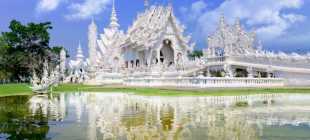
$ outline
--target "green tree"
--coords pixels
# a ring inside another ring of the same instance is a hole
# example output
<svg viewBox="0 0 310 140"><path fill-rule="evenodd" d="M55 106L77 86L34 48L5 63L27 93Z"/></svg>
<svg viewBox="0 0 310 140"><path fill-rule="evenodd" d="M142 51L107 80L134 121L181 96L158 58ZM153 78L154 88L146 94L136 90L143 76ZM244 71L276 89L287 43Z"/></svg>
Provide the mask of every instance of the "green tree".
<svg viewBox="0 0 310 140"><path fill-rule="evenodd" d="M55 46L51 49L52 53L59 55L60 55L61 50L64 49L65 49L67 59L68 58L70 57L68 52L67 49L66 49L62 46Z"/></svg>
<svg viewBox="0 0 310 140"><path fill-rule="evenodd" d="M52 63L57 63L57 59L55 53L49 46L50 36L49 31L52 27L50 22L38 23L29 23L25 25L16 20L12 20L9 26L10 31L2 33L2 44L0 44L0 48L5 50L3 54L0 54L1 59L5 59L0 67L1 71L10 72L10 79L15 80L22 80L26 78L26 77L30 77L33 70L41 71L40 67L41 67L44 60L48 60L54 62Z"/></svg>
<svg viewBox="0 0 310 140"><path fill-rule="evenodd" d="M6 80L10 78L11 76L11 72L9 72L7 68L8 68L7 66L9 59L8 53L10 48L5 42L2 36L0 36L0 80Z"/></svg>
<svg viewBox="0 0 310 140"><path fill-rule="evenodd" d="M50 65L54 67L55 67L60 64L60 54L62 49L65 49L66 53L66 55L67 59L69 57L68 52L63 46L53 46L55 47L51 48L51 55L54 55L52 56L51 57L51 62L50 60L51 64Z"/></svg>
<svg viewBox="0 0 310 140"><path fill-rule="evenodd" d="M189 53L189 57L196 58L201 58L203 56L203 52L200 50L197 50L193 51L190 55Z"/></svg>

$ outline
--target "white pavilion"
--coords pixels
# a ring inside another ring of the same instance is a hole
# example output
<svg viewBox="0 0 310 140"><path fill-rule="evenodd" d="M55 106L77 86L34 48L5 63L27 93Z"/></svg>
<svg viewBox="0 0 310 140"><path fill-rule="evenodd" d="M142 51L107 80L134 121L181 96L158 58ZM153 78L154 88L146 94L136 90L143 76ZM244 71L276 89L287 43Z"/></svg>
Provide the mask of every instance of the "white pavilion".
<svg viewBox="0 0 310 140"><path fill-rule="evenodd" d="M164 86L198 88L219 87L268 87L294 85L310 85L310 52L306 55L302 55L295 53L289 54L282 52L277 53L263 50L261 44L256 38L255 32L248 32L243 29L238 19L234 25L228 25L225 21L224 16L221 16L218 27L214 34L207 37L208 48L204 49L204 56L201 58L189 58L188 56L194 49L195 43L191 42L191 37L184 34L185 27L181 24L173 13L173 9L171 5L165 6L160 5L147 7L145 11L139 14L126 33L119 29L120 26L118 22L117 13L113 1L112 13L110 19L110 25L104 29L103 33L97 33L97 26L93 20L89 26L88 41L89 59L82 61L81 57L83 52L78 53L77 60L70 63L70 65L73 70L69 77L76 78L70 81L77 81L87 84L103 85L106 84L121 84L127 86Z"/></svg>

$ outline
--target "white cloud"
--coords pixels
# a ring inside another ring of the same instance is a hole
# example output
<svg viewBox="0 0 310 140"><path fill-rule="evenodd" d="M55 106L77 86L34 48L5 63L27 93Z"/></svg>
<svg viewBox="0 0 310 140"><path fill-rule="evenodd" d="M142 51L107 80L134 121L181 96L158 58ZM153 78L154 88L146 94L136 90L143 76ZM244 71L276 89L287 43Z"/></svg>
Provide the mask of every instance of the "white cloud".
<svg viewBox="0 0 310 140"><path fill-rule="evenodd" d="M191 7L189 8L185 7L181 7L180 10L182 14L186 15L187 20L189 21L196 20L196 18L202 14L203 14L203 11L207 8L207 4L202 0L200 0L195 2L191 5Z"/></svg>
<svg viewBox="0 0 310 140"><path fill-rule="evenodd" d="M108 6L111 2L111 0L86 0L82 3L73 3L69 5L69 9L71 10L71 14L64 16L68 19L86 19L91 17L94 15L98 14Z"/></svg>
<svg viewBox="0 0 310 140"><path fill-rule="evenodd" d="M63 0L39 0L39 4L38 2L36 9L38 12L49 12L55 10L59 5L62 1Z"/></svg>
<svg viewBox="0 0 310 140"><path fill-rule="evenodd" d="M196 16L197 31L204 34L201 35L206 36L213 32L216 29L220 15L223 13L230 24L234 22L237 17L241 19L245 25L251 29L255 29L259 37L264 40L271 40L279 37L287 33L287 30L291 28L295 23L303 21L305 18L305 16L297 14L292 11L302 7L304 3L303 0L227 0L220 4L217 8L213 9L202 9L198 7L200 14L199 16ZM192 11L191 14L186 15L194 15L198 13L195 12L194 5L198 5L196 1L188 11ZM203 2L202 0L197 2Z"/></svg>

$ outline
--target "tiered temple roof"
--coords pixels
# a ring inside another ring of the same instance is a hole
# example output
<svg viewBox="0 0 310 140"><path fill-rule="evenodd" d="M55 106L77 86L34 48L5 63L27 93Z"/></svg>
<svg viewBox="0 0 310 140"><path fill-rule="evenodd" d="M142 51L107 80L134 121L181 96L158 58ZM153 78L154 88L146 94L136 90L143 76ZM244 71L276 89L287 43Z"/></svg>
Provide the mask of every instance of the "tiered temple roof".
<svg viewBox="0 0 310 140"><path fill-rule="evenodd" d="M163 7L165 6L152 6L143 13L142 14L138 14L137 18L131 27L129 27L127 37L126 43L133 44L139 47L143 47L147 48L155 46L161 39L162 35L166 32L167 27L169 23L172 23L172 27L173 26L180 43L185 46L189 43L191 38L189 36L185 37L183 36L184 30L184 26L180 24L180 23L176 18L173 13L173 10L171 6Z"/></svg>

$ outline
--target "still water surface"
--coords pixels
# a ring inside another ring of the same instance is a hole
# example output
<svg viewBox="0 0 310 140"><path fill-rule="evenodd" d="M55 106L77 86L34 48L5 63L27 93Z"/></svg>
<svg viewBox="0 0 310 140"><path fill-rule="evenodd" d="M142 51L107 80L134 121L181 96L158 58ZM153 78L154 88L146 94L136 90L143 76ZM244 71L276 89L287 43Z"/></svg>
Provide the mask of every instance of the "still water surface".
<svg viewBox="0 0 310 140"><path fill-rule="evenodd" d="M310 140L310 95L303 94L263 95L220 97L151 97L120 93L72 93L70 94L65 94L45 96L22 96L6 97L0 98L0 139L36 139L59 140L100 140L104 139L123 140ZM246 107L237 107L236 102L245 102L249 105Z"/></svg>

